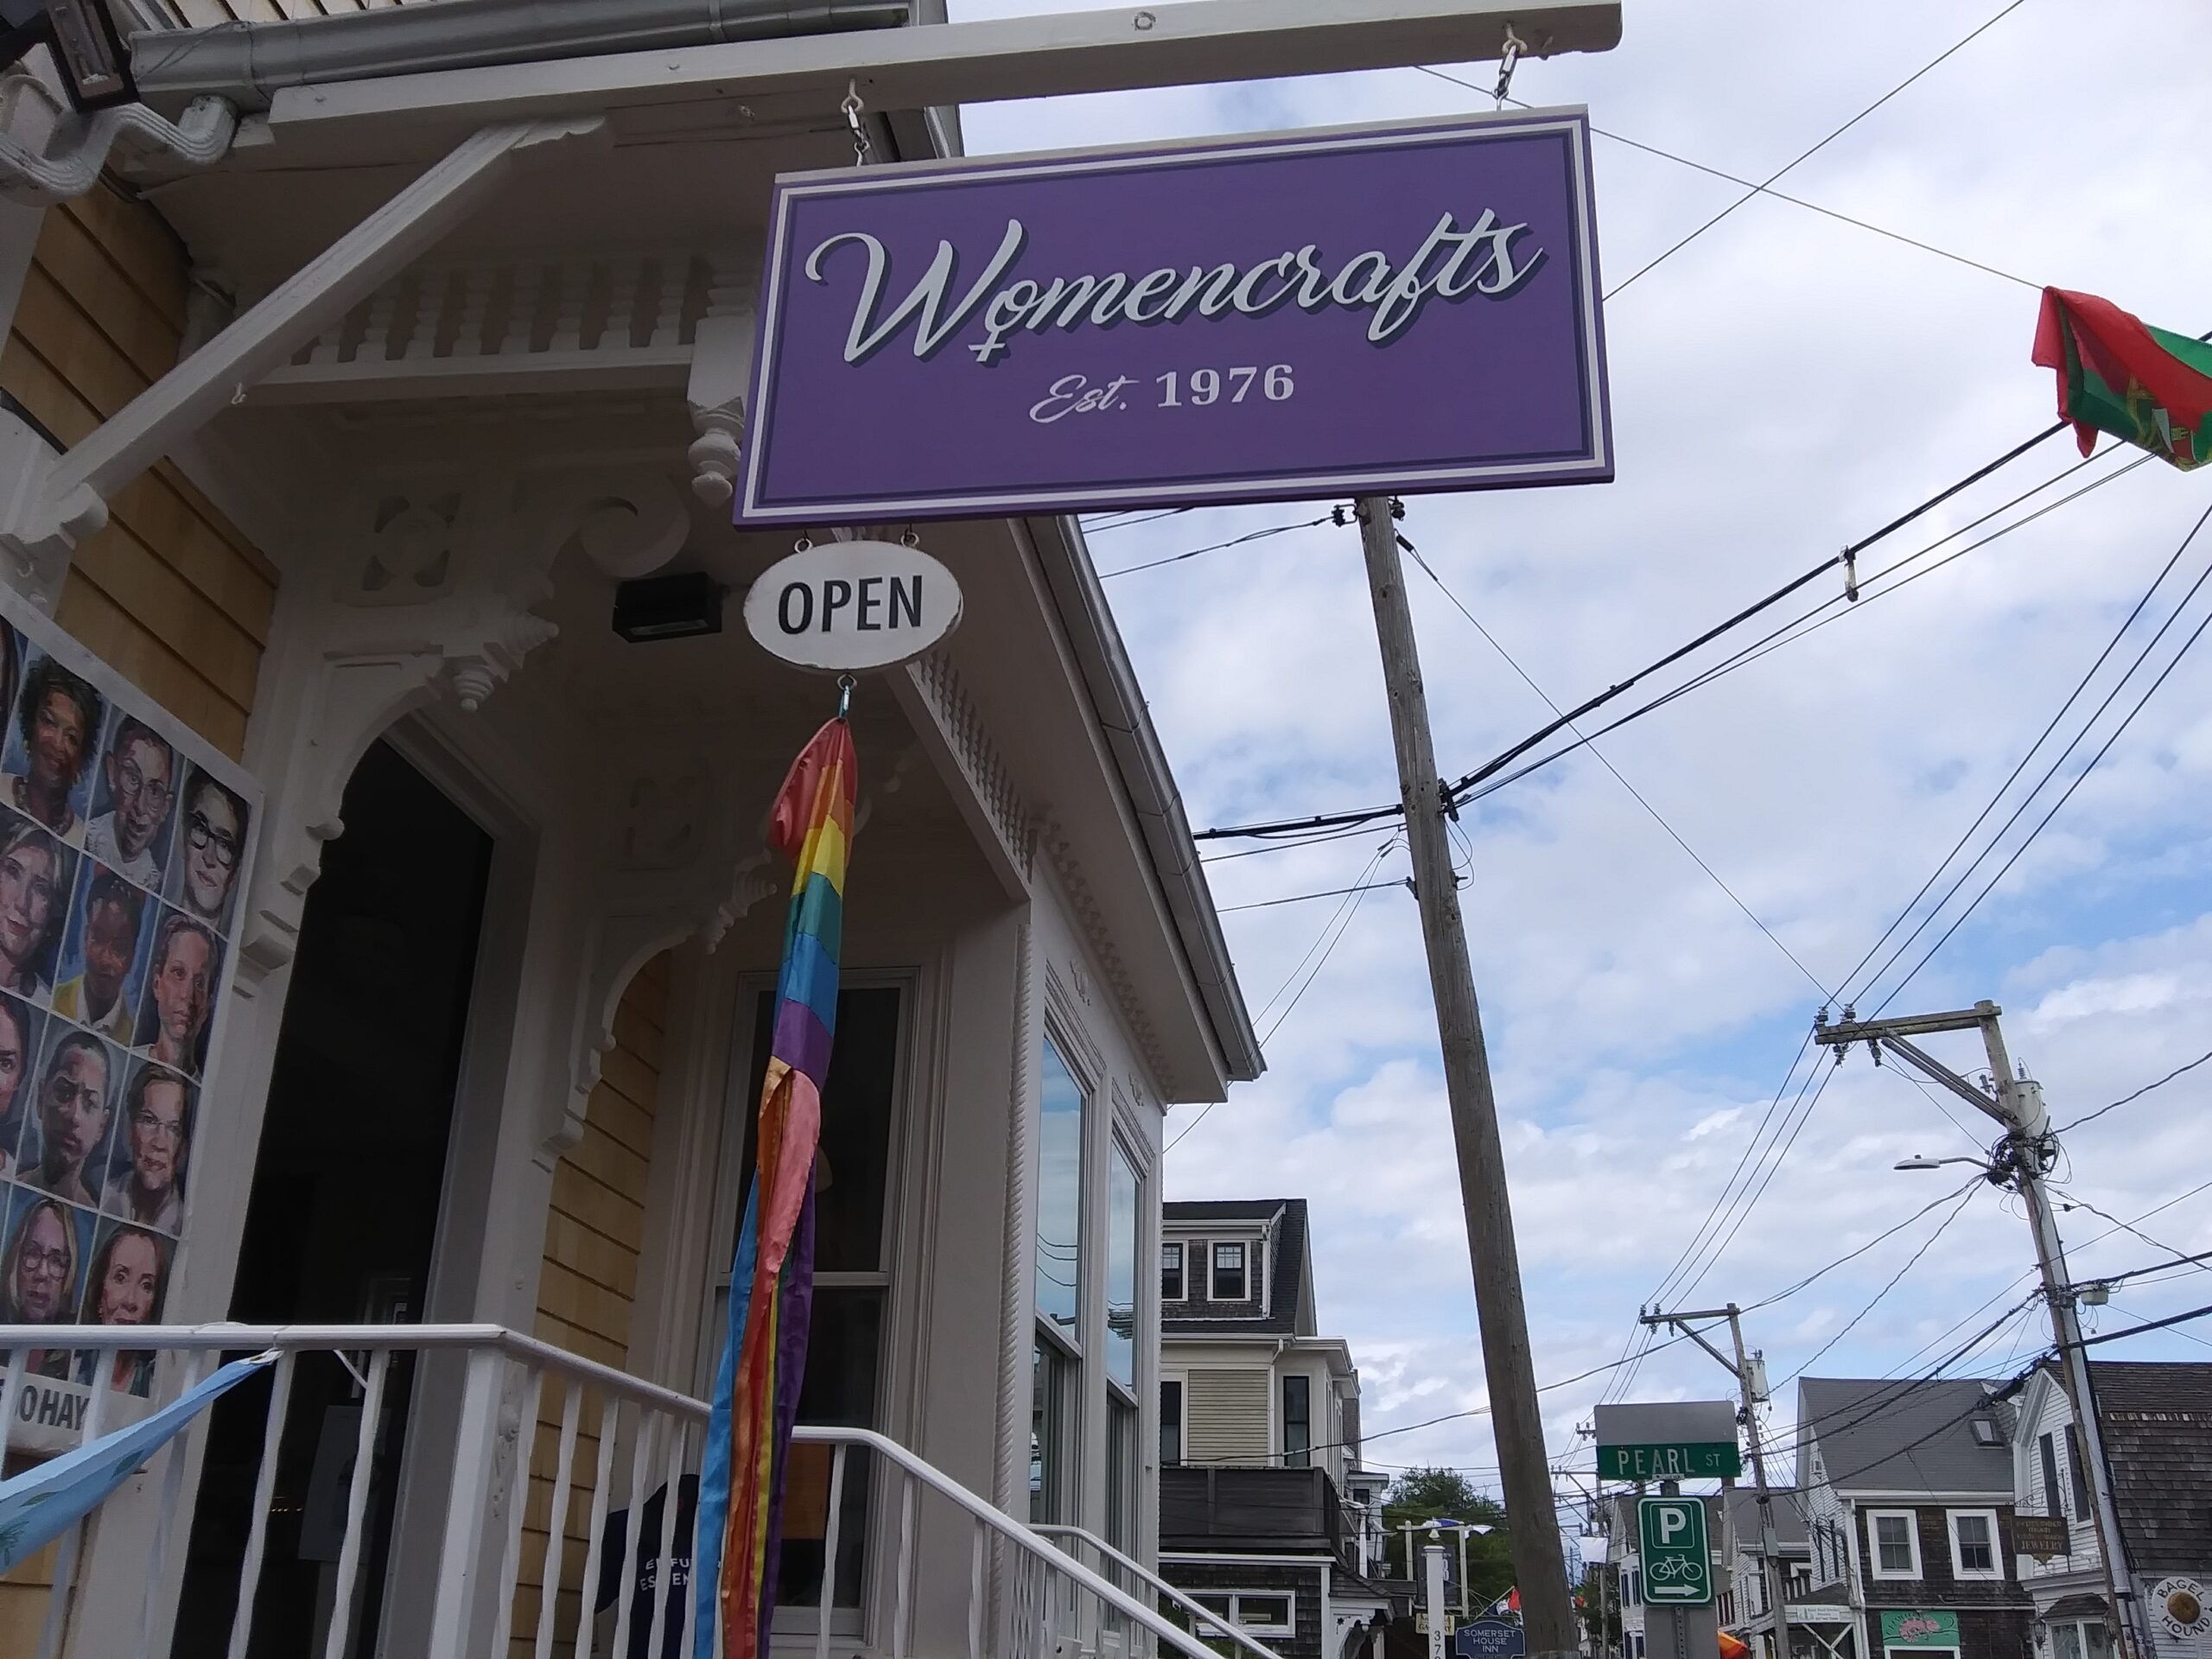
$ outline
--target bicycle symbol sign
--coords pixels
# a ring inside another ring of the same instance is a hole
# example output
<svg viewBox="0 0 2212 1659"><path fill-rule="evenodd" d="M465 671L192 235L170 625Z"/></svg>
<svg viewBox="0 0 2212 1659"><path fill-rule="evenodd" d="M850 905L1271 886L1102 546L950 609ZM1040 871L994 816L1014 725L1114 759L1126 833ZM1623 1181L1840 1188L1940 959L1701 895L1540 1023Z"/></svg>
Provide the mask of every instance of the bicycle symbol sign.
<svg viewBox="0 0 2212 1659"><path fill-rule="evenodd" d="M1714 1599L1705 1504L1696 1497L1646 1497L1639 1501L1639 1530L1645 1599L1652 1605L1697 1605L1708 1604Z"/></svg>

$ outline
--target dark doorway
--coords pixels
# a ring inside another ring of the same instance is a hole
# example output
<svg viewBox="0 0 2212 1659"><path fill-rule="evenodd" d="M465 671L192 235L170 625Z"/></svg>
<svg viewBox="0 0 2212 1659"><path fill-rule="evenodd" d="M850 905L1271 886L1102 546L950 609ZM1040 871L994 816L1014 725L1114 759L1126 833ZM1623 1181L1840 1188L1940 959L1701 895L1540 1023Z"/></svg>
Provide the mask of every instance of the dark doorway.
<svg viewBox="0 0 2212 1659"><path fill-rule="evenodd" d="M493 841L388 744L377 744L359 763L344 794L344 834L328 846L307 904L279 1039L229 1317L252 1324L419 1321L427 1290ZM278 1463L250 1653L256 1657L322 1651L332 1607L346 1489L359 1428L360 1390L334 1356L304 1355L297 1363ZM175 1659L212 1659L227 1650L270 1389L257 1378L222 1401L213 1414L173 1651ZM373 1655L394 1498L404 1448L413 1368L396 1359L385 1385L349 1658Z"/></svg>

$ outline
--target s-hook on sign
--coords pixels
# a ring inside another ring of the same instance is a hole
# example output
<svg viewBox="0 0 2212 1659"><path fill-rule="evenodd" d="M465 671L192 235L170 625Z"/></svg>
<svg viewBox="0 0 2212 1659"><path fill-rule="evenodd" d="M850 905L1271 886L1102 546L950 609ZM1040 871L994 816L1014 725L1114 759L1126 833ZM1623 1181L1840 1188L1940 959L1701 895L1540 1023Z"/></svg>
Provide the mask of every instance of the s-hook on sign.
<svg viewBox="0 0 2212 1659"><path fill-rule="evenodd" d="M740 524L859 523L1609 480L1612 474L1586 114L1570 109L1154 147L820 171L779 177L772 204L743 475L734 512Z"/></svg>

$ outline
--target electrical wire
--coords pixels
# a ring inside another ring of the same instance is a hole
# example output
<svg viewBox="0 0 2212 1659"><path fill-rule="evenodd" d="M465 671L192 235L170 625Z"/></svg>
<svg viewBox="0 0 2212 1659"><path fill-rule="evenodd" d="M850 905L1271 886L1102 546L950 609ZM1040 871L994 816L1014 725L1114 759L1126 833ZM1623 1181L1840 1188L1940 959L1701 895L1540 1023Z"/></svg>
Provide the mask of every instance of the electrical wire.
<svg viewBox="0 0 2212 1659"><path fill-rule="evenodd" d="M1957 1204L1866 1306L1795 1369L1773 1386L1786 1384L1803 1374L1880 1304L1961 1214L1974 1198L1974 1188L1983 1183L1975 1181L1959 1195Z"/></svg>
<svg viewBox="0 0 2212 1659"><path fill-rule="evenodd" d="M2153 1082L2146 1084L2125 1096L2072 1121L2054 1133L2063 1135L2138 1099L2183 1075L2212 1061L2212 1050L2180 1066Z"/></svg>
<svg viewBox="0 0 2212 1659"><path fill-rule="evenodd" d="M1738 1312L1744 1314L1758 1311L1797 1294L1835 1269L1859 1257L1947 1203L1970 1193L1973 1188L1984 1184L1983 1177L1976 1176L1952 1192L1940 1196L1904 1220L1880 1233L1856 1249L1778 1292L1744 1306Z"/></svg>
<svg viewBox="0 0 2212 1659"><path fill-rule="evenodd" d="M2173 1247L2150 1236L2133 1224L2121 1220L2078 1196L2060 1187L2051 1186L2050 1191L2063 1200L2069 1207L2081 1209L2113 1224L2145 1243L2162 1251L2183 1266L2193 1266L2197 1259L2186 1255Z"/></svg>
<svg viewBox="0 0 2212 1659"><path fill-rule="evenodd" d="M2073 779L2048 810L1966 907L1875 1008L1877 1016L1892 1002L1958 931L2009 871L2012 868L2080 786L2088 777L2188 654L2212 623L2212 611L2208 611L2145 690L2081 771ZM2138 661L2138 667L2166 630L2163 626ZM2208 518L2212 518L2212 509L2208 509L2206 514L2196 522L2200 529ZM2204 576L2199 578L2199 587L2207 577L2212 577L2212 564L2208 564ZM2106 705L2100 705L2099 715L2111 700L2108 696ZM2127 677L2124 676L2119 685L2126 685ZM2173 615L2177 618L2180 613L2178 606ZM2055 762L2051 770L2054 773L2058 762ZM2190 535L2192 540L2196 531L2193 529ZM2197 590L2193 587L2190 591L2190 596ZM2183 604L2188 602L2188 596L2184 596ZM2066 753L2072 753L2070 745Z"/></svg>
<svg viewBox="0 0 2212 1659"><path fill-rule="evenodd" d="M2078 1344L2069 1344L2084 1348L2174 1326L2183 1323L2212 1315L2212 1303L2158 1319L2146 1321L2115 1331L2082 1338Z"/></svg>
<svg viewBox="0 0 2212 1659"><path fill-rule="evenodd" d="M2169 1321L2146 1321L2143 1316L2120 1307L2116 1303L2112 1305L2115 1310L2131 1319L2145 1321L2136 1327L2139 1331L2163 1328ZM2212 1342L2189 1332L2176 1329L2173 1333L2198 1345L2212 1350ZM2113 1334L2121 1335L2132 1334L2126 1331Z"/></svg>
<svg viewBox="0 0 2212 1659"><path fill-rule="evenodd" d="M1571 723L1567 727L1645 812L1825 999L1832 994L1790 949L1616 766ZM1513 671L1556 715L1563 713L1559 705L1460 600L1411 541L1401 534L1396 539L1435 587Z"/></svg>
<svg viewBox="0 0 2212 1659"><path fill-rule="evenodd" d="M1823 216L2039 292L2044 285L2013 273L1815 202L1770 188L1662 148L1593 124L1589 130L1598 136ZM1428 65L1408 66L1432 76L1488 97L1492 91ZM1537 107L1510 95L1503 101L1526 111Z"/></svg>
<svg viewBox="0 0 2212 1659"><path fill-rule="evenodd" d="M1332 515L1325 514L1313 519L1262 528L1234 537L1155 559L1100 573L1101 581L1153 569L1272 537L1330 523Z"/></svg>
<svg viewBox="0 0 2212 1659"><path fill-rule="evenodd" d="M1236 905L1217 906L1217 913L1224 914L1258 908L1271 907L1393 887L1410 887L1410 877L1398 880L1373 883L1295 894Z"/></svg>
<svg viewBox="0 0 2212 1659"><path fill-rule="evenodd" d="M2058 773L2145 663L2208 581L2212 581L2212 560L2209 560L2202 570L2064 747L2055 756L2005 819L1990 836L1980 852L1961 868L1953 880L1922 919L1864 981L1862 995L1869 995L1894 965L1937 918L1962 887L1994 853L2007 835ZM1980 901L2031 843L2051 817L2090 772L2194 643L2204 626L2201 621L2196 632L2190 635L2145 693L2069 785L2051 809L2013 852L1998 874L1952 923L1925 957L1891 991L1876 1009L1886 1007ZM2163 568L2123 626L2122 634L2165 579L2166 571L2194 542L2208 520L2212 520L2212 507L2193 523L2166 568ZM2081 694L2107 658L2102 653L2051 723L2055 725ZM2010 789L2010 779L2003 788ZM2036 747L2044 740L2038 737Z"/></svg>
<svg viewBox="0 0 2212 1659"><path fill-rule="evenodd" d="M2026 0L2011 0L1996 14L1782 167L1605 293L1607 302L1784 176L1869 117L2024 4Z"/></svg>

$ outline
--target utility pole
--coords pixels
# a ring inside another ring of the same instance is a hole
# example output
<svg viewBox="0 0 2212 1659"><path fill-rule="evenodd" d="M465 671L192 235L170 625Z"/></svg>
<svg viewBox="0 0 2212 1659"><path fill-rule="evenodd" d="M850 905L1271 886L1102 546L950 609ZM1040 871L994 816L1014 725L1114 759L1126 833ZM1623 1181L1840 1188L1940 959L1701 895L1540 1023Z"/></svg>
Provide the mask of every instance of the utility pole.
<svg viewBox="0 0 2212 1659"><path fill-rule="evenodd" d="M1955 1161L1981 1166L1992 1183L2019 1192L2025 1205L2067 1392L2078 1425L2092 1493L2093 1516L2120 1659L2143 1659L2131 1569L2126 1560L2090 1372L2078 1319L2075 1290L2069 1280L2055 1216L2044 1180L2060 1154L2038 1084L2013 1072L1999 1027L2000 1007L1986 999L1969 1010L1861 1022L1847 1007L1840 1023L1816 1020L1815 1040L1835 1050L1839 1065L1852 1043L1866 1040L1878 1063L1886 1052L1998 1122L2005 1129L1986 1160L1907 1160L1899 1168L1928 1168ZM1957 1075L1908 1040L1915 1035L1972 1029L1980 1032L1990 1071L1993 1093Z"/></svg>
<svg viewBox="0 0 2212 1659"><path fill-rule="evenodd" d="M1764 1398L1763 1366L1756 1366L1744 1346L1738 1306L1732 1302L1721 1309L1656 1313L1642 1316L1643 1325L1673 1325L1732 1372L1738 1382L1742 1421L1750 1452L1761 1530L1764 1582L1774 1619L1777 1659L1791 1659L1792 1650L1786 1603L1786 1580L1779 1557L1779 1548L1756 1410L1757 1404ZM1732 1338L1733 1360L1718 1351L1688 1320L1726 1319Z"/></svg>
<svg viewBox="0 0 2212 1659"><path fill-rule="evenodd" d="M1370 496L1357 504L1379 641L1415 887L1435 1007L1471 1265L1485 1375L1529 1659L1568 1653L1578 1646L1536 1393L1496 1106L1446 828L1446 803L1438 771L1390 499Z"/></svg>

